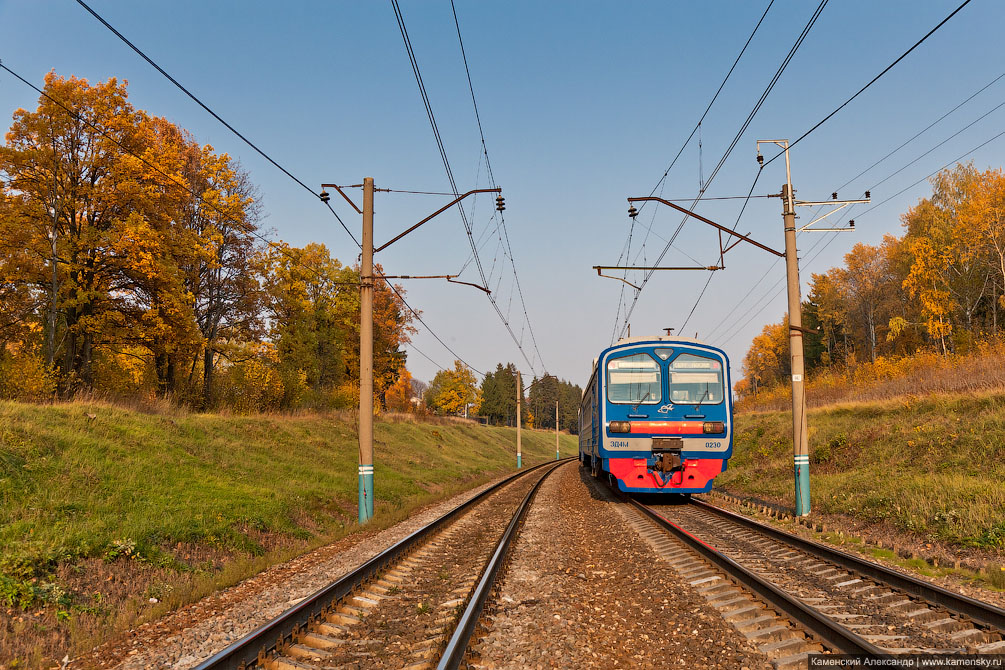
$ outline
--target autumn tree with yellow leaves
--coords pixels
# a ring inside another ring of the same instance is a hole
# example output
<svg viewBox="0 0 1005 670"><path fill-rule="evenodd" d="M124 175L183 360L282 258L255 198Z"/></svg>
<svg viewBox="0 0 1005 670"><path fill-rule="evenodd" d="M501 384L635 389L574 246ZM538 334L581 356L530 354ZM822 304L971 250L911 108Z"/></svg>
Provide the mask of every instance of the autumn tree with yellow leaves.
<svg viewBox="0 0 1005 670"><path fill-rule="evenodd" d="M49 73L36 111L17 110L0 155L0 396L39 400L97 391L113 396L159 395L203 409L229 402L243 411L300 406L332 406L333 387L358 385L358 269L343 267L321 244L299 248L265 242L258 229L258 196L249 175L231 157L199 144L184 129L130 105L125 84L113 78L97 84ZM412 315L388 286L379 286L375 298L375 371L380 398L403 371Z"/></svg>
<svg viewBox="0 0 1005 670"><path fill-rule="evenodd" d="M902 215L903 237L886 235L881 245L856 244L845 257L844 265L812 276L807 300L803 303L807 371L833 367L851 370L862 362L876 363L880 358L909 356L923 350L945 354L970 350L979 341L999 335L999 309L1005 306L1005 174L1000 168L979 172L971 163L940 172L932 180L932 193ZM755 394L760 389L785 382L785 365L775 360L788 361L787 340L782 353L777 350L782 340L777 337L784 324L771 324L753 342L744 363L745 381L736 388L745 395Z"/></svg>

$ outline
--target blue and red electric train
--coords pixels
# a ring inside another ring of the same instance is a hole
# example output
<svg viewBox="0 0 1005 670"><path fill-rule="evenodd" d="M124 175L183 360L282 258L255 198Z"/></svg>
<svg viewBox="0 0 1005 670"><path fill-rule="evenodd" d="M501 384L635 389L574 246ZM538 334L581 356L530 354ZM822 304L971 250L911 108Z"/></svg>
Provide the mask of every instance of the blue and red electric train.
<svg viewBox="0 0 1005 670"><path fill-rule="evenodd" d="M728 358L722 350L693 340L664 336L625 338L599 355L582 399L579 420L579 459L597 478L606 473L611 483L624 492L692 494L709 491L716 476L725 470L732 451L732 401Z"/></svg>

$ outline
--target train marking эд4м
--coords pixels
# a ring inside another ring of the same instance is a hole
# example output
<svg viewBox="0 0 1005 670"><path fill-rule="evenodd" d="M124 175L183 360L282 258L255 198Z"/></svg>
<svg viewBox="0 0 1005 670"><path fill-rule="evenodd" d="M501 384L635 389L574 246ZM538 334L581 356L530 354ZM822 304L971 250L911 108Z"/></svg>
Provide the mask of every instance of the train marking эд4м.
<svg viewBox="0 0 1005 670"><path fill-rule="evenodd" d="M725 469L732 452L732 407L728 358L722 350L688 339L659 336L622 339L614 346L604 350L596 361L581 403L579 421L579 460L598 477L605 472L621 491L644 493L701 493L710 490L715 477Z"/></svg>

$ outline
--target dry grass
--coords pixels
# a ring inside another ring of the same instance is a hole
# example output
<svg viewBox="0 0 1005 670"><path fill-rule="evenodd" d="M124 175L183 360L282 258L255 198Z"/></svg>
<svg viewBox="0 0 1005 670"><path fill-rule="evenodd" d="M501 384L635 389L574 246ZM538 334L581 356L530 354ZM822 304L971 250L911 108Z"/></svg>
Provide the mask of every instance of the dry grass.
<svg viewBox="0 0 1005 670"><path fill-rule="evenodd" d="M874 402L907 397L921 397L933 394L981 393L1005 390L1005 341L996 339L978 344L968 353L943 356L932 352L924 352L898 359L879 357L875 363L860 364L851 369L818 371L807 375L806 395L809 406L816 408L854 401ZM791 390L789 384L780 384L737 403L737 412L785 410L791 408Z"/></svg>
<svg viewBox="0 0 1005 670"><path fill-rule="evenodd" d="M902 531L956 545L997 552L1005 551L1005 443L1000 437L1005 431L1005 394L997 392L938 394L873 402L861 401L836 404L809 412L809 435L812 508L825 512L843 514L865 520L890 523ZM765 411L740 414L736 418L735 451L728 470L717 481L727 487L764 498L790 500L793 492L791 412Z"/></svg>

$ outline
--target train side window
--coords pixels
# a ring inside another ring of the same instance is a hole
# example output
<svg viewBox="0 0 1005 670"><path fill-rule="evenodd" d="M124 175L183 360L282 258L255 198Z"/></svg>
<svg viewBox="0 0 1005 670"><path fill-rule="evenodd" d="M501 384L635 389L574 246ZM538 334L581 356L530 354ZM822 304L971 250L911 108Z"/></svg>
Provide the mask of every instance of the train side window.
<svg viewBox="0 0 1005 670"><path fill-rule="evenodd" d="M723 369L721 361L693 354L682 353L670 363L670 401L677 404L720 404L724 398Z"/></svg>
<svg viewBox="0 0 1005 670"><path fill-rule="evenodd" d="M607 395L610 402L618 404L656 404L662 402L661 367L653 357L645 353L639 353L609 360L607 364Z"/></svg>

